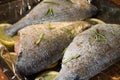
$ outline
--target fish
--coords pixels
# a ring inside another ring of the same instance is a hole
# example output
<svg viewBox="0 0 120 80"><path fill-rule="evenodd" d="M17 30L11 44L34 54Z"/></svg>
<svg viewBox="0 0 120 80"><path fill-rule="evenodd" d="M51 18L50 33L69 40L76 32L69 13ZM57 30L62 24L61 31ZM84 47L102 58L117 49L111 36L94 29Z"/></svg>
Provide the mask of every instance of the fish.
<svg viewBox="0 0 120 80"><path fill-rule="evenodd" d="M87 22L83 21L77 21L73 22L54 22L43 24L32 25L22 29L18 32L19 36L19 40L16 42L15 47L15 51L18 55L18 58L15 65L16 67L17 72L21 75L26 76L32 75L39 72L44 70L50 65L56 62L62 58L63 54L62 55L63 50L67 47L72 40L75 35L90 27L92 25Z"/></svg>
<svg viewBox="0 0 120 80"><path fill-rule="evenodd" d="M62 62L62 67L58 75L55 80L88 80L102 71L106 69L110 66L114 64L119 61L120 61L120 30L120 25L114 24L97 24L86 30L81 33L78 34L69 45L66 50L63 57Z"/></svg>
<svg viewBox="0 0 120 80"><path fill-rule="evenodd" d="M74 21L83 20L96 14L97 12L97 8L89 3L87 0L74 0L74 2L69 0L45 0L41 2L28 13L30 14L28 14L20 20L11 26L5 29L5 33L10 36L14 36L17 32L19 30L27 26L34 24L46 23L53 22L69 22Z"/></svg>

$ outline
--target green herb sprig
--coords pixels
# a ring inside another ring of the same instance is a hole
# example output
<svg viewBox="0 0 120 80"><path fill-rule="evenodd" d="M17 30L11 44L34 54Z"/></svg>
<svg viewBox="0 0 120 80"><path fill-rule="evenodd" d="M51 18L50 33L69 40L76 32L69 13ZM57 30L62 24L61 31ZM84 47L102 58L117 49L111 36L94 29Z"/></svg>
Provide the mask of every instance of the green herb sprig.
<svg viewBox="0 0 120 80"><path fill-rule="evenodd" d="M94 35L95 33L95 37L90 39L94 40L98 42L101 42L105 43L107 40L105 36L100 33L99 32L96 28L95 30L93 30Z"/></svg>
<svg viewBox="0 0 120 80"><path fill-rule="evenodd" d="M54 12L52 8L49 8L46 14L46 15L50 15L49 14L53 16L54 16Z"/></svg>
<svg viewBox="0 0 120 80"><path fill-rule="evenodd" d="M55 5L59 5L60 4L52 1L44 1L44 3Z"/></svg>
<svg viewBox="0 0 120 80"><path fill-rule="evenodd" d="M112 35L116 36L115 35L115 30L111 30Z"/></svg>
<svg viewBox="0 0 120 80"><path fill-rule="evenodd" d="M76 55L70 57L66 60L61 63L64 64L65 64L70 61L79 57L80 57L80 54L76 54Z"/></svg>
<svg viewBox="0 0 120 80"><path fill-rule="evenodd" d="M62 28L61 29L61 30L67 32L68 33L70 38L73 38L74 34L74 30L73 29L69 29L69 28L64 27Z"/></svg>
<svg viewBox="0 0 120 80"><path fill-rule="evenodd" d="M40 33L40 35L38 39L35 43L36 45L41 44L39 43L43 40L45 40L44 35L44 33Z"/></svg>

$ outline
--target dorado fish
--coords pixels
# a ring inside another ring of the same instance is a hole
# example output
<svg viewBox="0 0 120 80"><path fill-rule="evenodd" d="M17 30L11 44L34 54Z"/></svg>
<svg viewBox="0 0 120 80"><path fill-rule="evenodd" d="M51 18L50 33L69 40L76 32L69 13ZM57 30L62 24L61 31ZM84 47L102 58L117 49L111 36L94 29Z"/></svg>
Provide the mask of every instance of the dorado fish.
<svg viewBox="0 0 120 80"><path fill-rule="evenodd" d="M120 26L115 24L100 24L93 26L85 31L77 35L70 44L66 50L62 61L62 69L61 69L59 74L55 80L88 80L92 77L96 75L110 66L120 60Z"/></svg>
<svg viewBox="0 0 120 80"><path fill-rule="evenodd" d="M6 34L10 36L12 36L16 34L18 30L19 30L29 25L42 23L53 22L64 22L64 21L68 22L72 21L83 20L94 15L95 13L96 15L97 9L97 8L89 3L87 0L73 0L75 1L69 0L45 0L43 1L36 6L33 10L23 18L21 20L14 24L10 27L5 30Z"/></svg>
<svg viewBox="0 0 120 80"><path fill-rule="evenodd" d="M77 22L57 22L42 24L36 25L32 25L25 28L24 28L18 32L19 34L19 39L16 43L15 47L15 51L18 55L18 58L16 64L17 71L22 75L31 75L41 71L45 69L50 65L54 63L60 59L62 58L62 53L65 47L66 48L72 40L75 35L82 31L90 26L91 25L87 22L79 21Z"/></svg>

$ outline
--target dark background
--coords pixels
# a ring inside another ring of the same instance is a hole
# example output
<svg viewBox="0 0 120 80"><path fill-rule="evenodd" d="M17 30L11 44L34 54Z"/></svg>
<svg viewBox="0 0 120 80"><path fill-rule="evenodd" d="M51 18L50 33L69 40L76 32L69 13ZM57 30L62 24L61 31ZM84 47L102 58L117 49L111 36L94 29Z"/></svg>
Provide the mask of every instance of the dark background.
<svg viewBox="0 0 120 80"><path fill-rule="evenodd" d="M0 0L0 23L6 23L4 22L11 23L15 23L16 22L28 13L32 8L38 4L41 0Z"/></svg>

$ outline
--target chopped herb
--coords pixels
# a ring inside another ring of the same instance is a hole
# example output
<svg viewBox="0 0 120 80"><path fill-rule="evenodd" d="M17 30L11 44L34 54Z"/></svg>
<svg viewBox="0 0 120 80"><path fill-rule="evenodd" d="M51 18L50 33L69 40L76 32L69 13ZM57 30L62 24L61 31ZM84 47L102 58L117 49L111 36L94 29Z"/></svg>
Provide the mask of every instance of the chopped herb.
<svg viewBox="0 0 120 80"><path fill-rule="evenodd" d="M62 30L68 33L70 38L73 38L74 34L74 30L64 27L60 30Z"/></svg>
<svg viewBox="0 0 120 80"><path fill-rule="evenodd" d="M105 36L99 33L100 32L96 29L94 30L93 31L95 35L94 39L93 37L92 39L98 42L103 42L104 44L107 40Z"/></svg>
<svg viewBox="0 0 120 80"><path fill-rule="evenodd" d="M64 54L65 53L67 48L65 48L62 53L63 56Z"/></svg>
<svg viewBox="0 0 120 80"><path fill-rule="evenodd" d="M50 15L49 14L53 16L54 16L54 13L52 8L49 8L46 14L46 15Z"/></svg>
<svg viewBox="0 0 120 80"><path fill-rule="evenodd" d="M35 44L38 44L36 45L40 44L41 41L44 40L44 33L41 33L38 39Z"/></svg>
<svg viewBox="0 0 120 80"><path fill-rule="evenodd" d="M115 35L115 30L111 30L112 35L116 36Z"/></svg>
<svg viewBox="0 0 120 80"><path fill-rule="evenodd" d="M60 30L62 30L69 33L71 32L71 29L64 27Z"/></svg>
<svg viewBox="0 0 120 80"><path fill-rule="evenodd" d="M61 63L64 64L65 64L70 61L79 57L80 57L80 54L76 54L76 55L70 57L66 60Z"/></svg>
<svg viewBox="0 0 120 80"><path fill-rule="evenodd" d="M44 1L44 3L46 3L54 5L58 5L60 4L55 2L49 1Z"/></svg>
<svg viewBox="0 0 120 80"><path fill-rule="evenodd" d="M54 27L52 27L52 26L49 22L48 27L51 31L52 30L56 28Z"/></svg>

